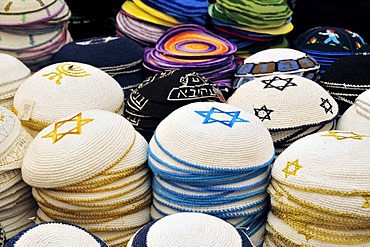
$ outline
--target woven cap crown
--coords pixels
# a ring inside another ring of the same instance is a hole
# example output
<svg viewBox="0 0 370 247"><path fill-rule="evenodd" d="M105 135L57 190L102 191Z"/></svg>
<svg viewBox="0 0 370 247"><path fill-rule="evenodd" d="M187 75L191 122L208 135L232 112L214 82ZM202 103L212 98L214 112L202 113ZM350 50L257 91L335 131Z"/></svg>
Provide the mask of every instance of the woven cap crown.
<svg viewBox="0 0 370 247"><path fill-rule="evenodd" d="M26 101L33 101L33 107L30 116L31 120L41 121L49 124L61 118L79 111L96 109L100 109L115 112L119 112L122 106L124 96L121 88L117 81L104 72L90 65L73 62L68 62L50 65L40 70L27 79L19 88L16 93L14 99L14 107L17 112L22 112L22 102Z"/></svg>
<svg viewBox="0 0 370 247"><path fill-rule="evenodd" d="M226 104L213 102L197 102L181 107L173 112L158 125L155 135L158 142L167 153L180 162L186 162L202 168L218 170L244 170L259 166L269 162L274 153L274 149L270 133L263 124L256 116L252 115L237 107Z"/></svg>
<svg viewBox="0 0 370 247"><path fill-rule="evenodd" d="M243 64L241 65L236 73L236 77L251 77L268 75L279 74L291 74L299 72L315 70L318 71L320 65L312 57L303 52L296 50L288 48L276 48L272 49L267 49L256 53L245 59Z"/></svg>
<svg viewBox="0 0 370 247"><path fill-rule="evenodd" d="M366 134L370 134L370 90L367 90L359 95L356 99L354 105L350 106L344 113L340 118L337 125L337 130L351 130L362 133Z"/></svg>
<svg viewBox="0 0 370 247"><path fill-rule="evenodd" d="M50 188L61 187L84 181L97 175L101 172L110 168L118 162L131 148L134 142L136 133L133 127L126 119L119 115L111 112L100 110L92 110L90 111L83 111L61 119L42 130L34 139L27 151L23 161L22 174L25 182L35 187Z"/></svg>
<svg viewBox="0 0 370 247"><path fill-rule="evenodd" d="M75 246L98 247L107 247L107 245L100 239L91 233L80 227L72 224L64 223L49 222L35 225L24 230L20 232L10 240L5 246L9 247L32 246L48 247L63 246Z"/></svg>
<svg viewBox="0 0 370 247"><path fill-rule="evenodd" d="M12 56L6 54L0 53L0 86L8 83L17 81L25 78L29 76L31 72L29 68L25 65L18 59Z"/></svg>
<svg viewBox="0 0 370 247"><path fill-rule="evenodd" d="M196 246L210 246L214 247L219 246L228 246L233 247L250 246L243 242L241 237L235 227L223 220L211 215L200 213L177 213L162 218L153 223L149 223L148 227L144 227L133 237L128 246L133 247L145 246L152 247L187 246L187 247ZM146 245L139 245L144 243Z"/></svg>
<svg viewBox="0 0 370 247"><path fill-rule="evenodd" d="M153 101L163 103L169 103L167 102L175 103L185 101L190 102L210 98L215 98L215 94L213 90L215 86L210 80L189 69L178 69L176 70L171 70L156 74L144 80L138 87L138 92L145 97Z"/></svg>
<svg viewBox="0 0 370 247"><path fill-rule="evenodd" d="M15 141L19 134L21 130L21 126L19 121L15 114L11 112L7 109L1 106L0 107L0 157L3 152L9 148L11 144Z"/></svg>
<svg viewBox="0 0 370 247"><path fill-rule="evenodd" d="M350 56L346 56L339 59L330 66L321 77L319 81L334 83L338 84L342 84L344 89L346 85L353 86L360 86L370 88L370 55L352 55Z"/></svg>
<svg viewBox="0 0 370 247"><path fill-rule="evenodd" d="M368 161L370 157L370 136L364 134L347 131L326 131L310 135L302 138L290 145L276 160L273 166L272 175L274 179L283 184L295 187L300 189L304 188L314 191L325 191L329 192L346 194L365 192L369 193L370 186L366 181L370 175L368 167Z"/></svg>
<svg viewBox="0 0 370 247"><path fill-rule="evenodd" d="M228 103L244 109L248 112L257 115L269 129L286 129L319 124L331 121L337 117L338 111L338 106L336 102L328 92L314 81L306 78L293 75L280 75L276 76L269 76L258 78L247 83L238 88L232 96L228 99Z"/></svg>

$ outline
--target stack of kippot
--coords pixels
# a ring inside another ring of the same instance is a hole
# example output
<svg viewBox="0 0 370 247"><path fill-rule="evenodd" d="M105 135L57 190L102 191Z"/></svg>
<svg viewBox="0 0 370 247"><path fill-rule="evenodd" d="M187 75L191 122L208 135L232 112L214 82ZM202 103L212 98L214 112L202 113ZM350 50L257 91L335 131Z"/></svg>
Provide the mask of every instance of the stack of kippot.
<svg viewBox="0 0 370 247"><path fill-rule="evenodd" d="M370 246L370 191L369 180L370 136L353 132L330 131L317 133L300 139L284 151L276 160L272 169L272 180L268 190L271 197L272 209L268 216L267 235L267 242L272 246L307 246L311 247L326 246Z"/></svg>
<svg viewBox="0 0 370 247"><path fill-rule="evenodd" d="M142 134L149 142L157 125L173 111L187 104L199 101L219 101L217 94L218 94L217 86L207 79L201 76L197 73L191 70L183 68L184 69L171 70L156 74L144 80L130 96L127 101L124 112L124 116L132 123L136 130Z"/></svg>
<svg viewBox="0 0 370 247"><path fill-rule="evenodd" d="M327 68L331 66L334 62L340 58L358 53L370 51L370 48L366 41L358 34L348 29L337 27L317 27L310 29L300 35L294 40L292 46L296 49L300 50L314 57L321 67L321 73L324 73Z"/></svg>
<svg viewBox="0 0 370 247"><path fill-rule="evenodd" d="M106 73L90 65L76 62L68 62L64 63L59 63L48 66L40 70L27 79L18 89L14 97L14 110L27 130L34 136L45 127L61 118L79 111L84 110L101 109L122 114L124 97L123 92L118 82Z"/></svg>
<svg viewBox="0 0 370 247"><path fill-rule="evenodd" d="M207 18L208 14L208 0L194 0L190 1L172 0L167 1L163 0L134 0L132 1L126 1L122 9L131 16L140 20L144 17L150 18L144 21L155 22L157 20L168 22L174 24L184 23L185 24L198 24L203 26L206 25ZM163 23L157 23L160 25ZM167 24L162 26L168 26ZM130 2L129 4L126 2Z"/></svg>
<svg viewBox="0 0 370 247"><path fill-rule="evenodd" d="M100 247L109 247L103 241L91 233L80 227L76 225L65 223L59 222L43 223L35 225L24 230L20 232L6 243L5 247L36 246L41 247L73 246Z"/></svg>
<svg viewBox="0 0 370 247"><path fill-rule="evenodd" d="M29 219L36 215L37 208L31 192L31 188L22 180L21 169L22 162L24 155L32 140L32 137L22 128L20 123L16 116L10 111L5 108L0 106L0 222L5 232L5 236L1 237L4 233L0 234L0 242L12 237L20 231L32 225L33 221Z"/></svg>
<svg viewBox="0 0 370 247"><path fill-rule="evenodd" d="M233 87L237 88L251 80L264 76L272 75L291 74L305 77L314 81L319 71L320 65L310 56L303 52L288 48L276 48L274 49L269 49L261 51L245 59L236 72Z"/></svg>
<svg viewBox="0 0 370 247"><path fill-rule="evenodd" d="M33 187L32 192L40 208L37 213L38 220L42 222L51 221L61 221L76 224L95 234L111 246L123 246L139 228L150 221L151 190L150 185L151 175L147 165L147 143L143 137L135 131L131 124L121 116L108 111L94 110L91 111L84 111L58 121L42 130L35 138L28 149L22 164L22 175L26 183Z"/></svg>
<svg viewBox="0 0 370 247"><path fill-rule="evenodd" d="M226 39L216 35L203 27L189 24L190 25L180 25L170 29L161 36L157 42L155 48L148 48L144 50L144 66L149 70L155 72L160 72L166 70L187 67L214 81L217 85L230 86L231 82L231 78L237 67L233 54L237 48L234 44Z"/></svg>
<svg viewBox="0 0 370 247"><path fill-rule="evenodd" d="M142 64L143 50L136 43L126 38L118 37L112 37L98 37L75 41L66 45L58 52L53 57L53 63L66 62L78 62L88 64L98 68L109 74L111 76L118 81L124 91L128 92L139 84L145 77Z"/></svg>
<svg viewBox="0 0 370 247"><path fill-rule="evenodd" d="M139 230L130 240L127 247L170 247L174 246L181 247L197 247L201 246L206 247L254 247L243 230L238 230L230 224L216 217L210 215L199 213L188 213L178 213L164 217L156 221L149 223Z"/></svg>
<svg viewBox="0 0 370 247"><path fill-rule="evenodd" d="M190 0L186 1L178 0L141 0L141 2L148 6L157 10L173 17L179 22L183 23L192 24L190 23L198 24L203 26L206 25L208 14L208 0Z"/></svg>
<svg viewBox="0 0 370 247"><path fill-rule="evenodd" d="M125 1L122 6L120 11L117 15L116 20L116 31L119 36L126 36L135 41L136 41L144 46L154 46L157 41L162 34L169 28L173 27L182 23L178 21L173 17L156 9L149 6L140 0L135 0L133 1Z"/></svg>
<svg viewBox="0 0 370 247"><path fill-rule="evenodd" d="M270 175L270 164L274 158L274 149L271 137L267 129L257 117L231 105L214 102L197 102L182 107L173 112L159 124L153 137L150 142L148 159L150 167L154 174L152 186L154 197L151 214L153 219L180 212L197 212L209 214L225 220L237 227L245 227L247 232L255 246L261 246L264 239L266 211L269 207L269 200L266 191Z"/></svg>
<svg viewBox="0 0 370 247"><path fill-rule="evenodd" d="M276 1L251 1L241 0L235 1L221 0L209 6L209 14L212 18L211 20L214 28L220 32L224 37L229 39L236 43L238 47L237 56L246 57L258 51L272 47L287 47L288 43L283 36L293 30L293 25L290 23L292 12L286 2L282 0Z"/></svg>
<svg viewBox="0 0 370 247"><path fill-rule="evenodd" d="M266 28L280 27L287 23L290 19L292 12L286 2L282 0L276 1L268 0L270 1L264 1L258 0L253 2L249 2L245 0L232 1L224 0L219 0L214 4L210 6L210 10L209 12L212 17L226 22L226 23L243 25L248 27L261 28L261 29Z"/></svg>
<svg viewBox="0 0 370 247"><path fill-rule="evenodd" d="M65 44L72 41L67 29L67 23L70 18L71 14L67 5L64 0L45 0L41 1L2 1L0 4L0 51L5 52L18 58L32 70L36 71L41 68L49 64L53 54L61 48Z"/></svg>
<svg viewBox="0 0 370 247"><path fill-rule="evenodd" d="M318 82L336 99L339 105L340 109L340 114L343 114L354 102L357 97L366 90L370 90L370 79L369 75L370 71L370 55L354 55L350 56L344 57L332 64L322 76Z"/></svg>
<svg viewBox="0 0 370 247"><path fill-rule="evenodd" d="M336 129L340 130L355 131L360 133L369 134L370 136L370 90L367 90L358 96L355 101L354 105L350 106L339 119L338 124Z"/></svg>
<svg viewBox="0 0 370 247"><path fill-rule="evenodd" d="M241 108L252 114L255 114L265 125L269 130L271 134L278 154L296 140L306 135L320 131L334 129L336 120L338 113L338 106L336 102L325 89L313 81L306 78L294 75L278 75L276 76L267 76L258 78L247 83L238 88L232 96L228 99L228 103Z"/></svg>
<svg viewBox="0 0 370 247"><path fill-rule="evenodd" d="M6 54L0 53L0 106L6 107L7 109L11 109L13 102L13 98L16 92L19 87L31 74L30 69L26 66L18 59L12 56Z"/></svg>

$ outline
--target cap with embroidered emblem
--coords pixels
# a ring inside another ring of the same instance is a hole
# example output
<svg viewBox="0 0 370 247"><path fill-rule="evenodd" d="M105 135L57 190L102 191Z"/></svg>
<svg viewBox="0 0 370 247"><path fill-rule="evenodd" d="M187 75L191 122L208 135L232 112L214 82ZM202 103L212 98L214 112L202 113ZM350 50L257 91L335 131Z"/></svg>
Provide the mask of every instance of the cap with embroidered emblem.
<svg viewBox="0 0 370 247"><path fill-rule="evenodd" d="M265 125L269 130L272 136L276 148L285 148L296 140L306 135L321 131L333 129L338 115L338 105L328 92L314 81L306 78L295 75L277 75L275 76L265 76L252 80L238 88L232 96L228 100L229 104L242 108L248 112L257 116ZM281 153L280 149L277 153Z"/></svg>
<svg viewBox="0 0 370 247"><path fill-rule="evenodd" d="M258 118L237 107L222 103L214 102L196 102L184 106L174 111L164 119L159 124L149 144L149 165L154 174L152 181L153 195L153 202L151 210L151 215L154 219L182 212L197 212L209 214L223 219L237 227L245 227L248 235L256 246L263 242L264 228L268 198L265 192L270 172L270 164L274 158L274 149L271 136L266 128ZM202 138L192 138L197 136ZM229 157L226 161L225 156Z"/></svg>
<svg viewBox="0 0 370 247"><path fill-rule="evenodd" d="M37 135L27 151L22 166L22 175L25 181L32 186L32 193L39 206L37 217L40 222L55 221L61 221L79 225L94 233L109 245L120 244L125 244L137 228L142 226L150 221L150 212L151 192L150 181L151 175L147 163L147 142L124 117L108 111L100 110L92 110L79 112L58 120L44 129Z"/></svg>
<svg viewBox="0 0 370 247"><path fill-rule="evenodd" d="M288 48L275 48L261 51L254 54L244 60L243 64L241 64L235 74L234 87L237 88L251 80L263 76L286 74L289 74L302 76L312 80L315 80L321 66L309 55L300 51Z"/></svg>
<svg viewBox="0 0 370 247"><path fill-rule="evenodd" d="M369 240L368 230L369 226L368 222L370 218L369 187L366 181L368 175L367 162L370 151L370 137L366 134L349 131L335 131L325 131L306 136L295 142L282 152L275 161L272 170L272 179L268 189L271 199L272 209L268 216L267 235L271 242L278 244L277 238L289 245L293 243L314 246L334 245L350 246L365 246Z"/></svg>
<svg viewBox="0 0 370 247"><path fill-rule="evenodd" d="M99 109L105 110L122 114L124 97L123 92L118 82L106 73L99 69L87 64L72 62L52 64L40 70L27 79L18 89L14 97L14 111L22 121L23 126L27 127L31 134L35 136L41 130L53 122L61 118L82 110Z"/></svg>

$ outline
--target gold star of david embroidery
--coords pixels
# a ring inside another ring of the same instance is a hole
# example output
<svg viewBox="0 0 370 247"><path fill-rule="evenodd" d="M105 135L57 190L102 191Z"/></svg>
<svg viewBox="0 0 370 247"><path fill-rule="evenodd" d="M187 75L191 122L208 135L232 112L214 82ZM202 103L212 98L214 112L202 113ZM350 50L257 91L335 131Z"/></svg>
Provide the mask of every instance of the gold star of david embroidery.
<svg viewBox="0 0 370 247"><path fill-rule="evenodd" d="M363 196L363 197L365 201L362 206L362 208L370 208L370 196Z"/></svg>
<svg viewBox="0 0 370 247"><path fill-rule="evenodd" d="M311 236L307 233L305 233L301 231L297 231L297 233L305 236L307 242L308 241L312 238L312 236Z"/></svg>
<svg viewBox="0 0 370 247"><path fill-rule="evenodd" d="M49 133L41 137L44 138L52 138L52 144L56 143L57 142L65 136L70 134L73 135L78 135L82 133L82 126L94 120L95 119L83 118L82 117L82 113L80 113L69 119L56 122L54 125L54 130ZM69 130L65 132L58 132L60 127L67 123L72 123L75 122L75 127L74 127Z"/></svg>
<svg viewBox="0 0 370 247"><path fill-rule="evenodd" d="M81 67L76 65L65 63L64 64L58 65L56 68L56 72L53 72L46 74L41 75L44 77L47 76L49 76L48 80L55 80L56 84L59 85L61 84L61 78L62 80L63 76L67 76L77 78L90 76L92 75L88 73Z"/></svg>
<svg viewBox="0 0 370 247"><path fill-rule="evenodd" d="M329 133L328 134L324 134L321 136L328 137L333 137L337 139L338 140L350 139L361 140L366 137L370 137L368 135L364 135L358 134L354 132L344 131L329 131Z"/></svg>
<svg viewBox="0 0 370 247"><path fill-rule="evenodd" d="M289 175L293 175L295 176L298 170L302 168L302 166L297 162L299 162L297 158L296 160L292 162L288 161L286 167L282 170L285 174L285 178L288 178ZM293 166L294 170L291 169Z"/></svg>

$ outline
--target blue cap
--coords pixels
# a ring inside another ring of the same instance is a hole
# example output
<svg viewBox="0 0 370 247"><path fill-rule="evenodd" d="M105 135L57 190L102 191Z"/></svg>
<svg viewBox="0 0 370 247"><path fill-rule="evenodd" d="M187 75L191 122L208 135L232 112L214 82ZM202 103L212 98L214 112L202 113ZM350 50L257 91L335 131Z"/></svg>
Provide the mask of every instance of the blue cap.
<svg viewBox="0 0 370 247"><path fill-rule="evenodd" d="M141 82L146 76L144 72L142 64L143 54L143 49L136 43L128 38L107 36L108 37L97 37L74 41L62 47L54 56L51 63L68 62L77 62L89 64L106 72L119 82L123 89L131 88Z"/></svg>

